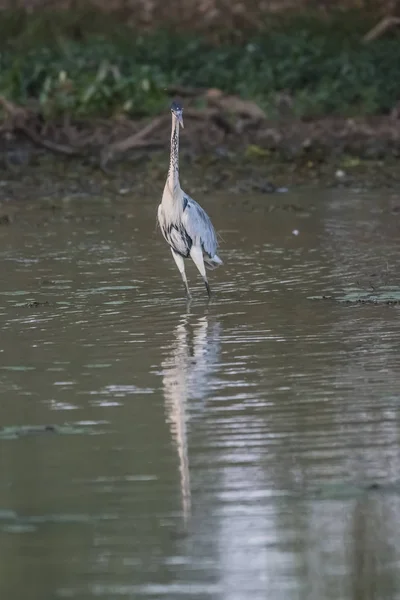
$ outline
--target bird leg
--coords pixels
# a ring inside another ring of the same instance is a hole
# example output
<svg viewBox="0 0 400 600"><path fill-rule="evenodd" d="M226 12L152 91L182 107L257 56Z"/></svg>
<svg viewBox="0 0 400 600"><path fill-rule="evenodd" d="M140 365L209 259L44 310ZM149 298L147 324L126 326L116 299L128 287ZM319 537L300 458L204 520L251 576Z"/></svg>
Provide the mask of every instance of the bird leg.
<svg viewBox="0 0 400 600"><path fill-rule="evenodd" d="M182 278L187 296L188 300L192 299L191 298L191 295L186 276L185 269L184 261L183 257L176 252L171 248L171 251L174 259Z"/></svg>
<svg viewBox="0 0 400 600"><path fill-rule="evenodd" d="M187 279L185 274L182 274L182 277L186 293L188 301L189 300L193 299L192 298L190 290L188 286L188 284Z"/></svg>
<svg viewBox="0 0 400 600"><path fill-rule="evenodd" d="M200 273L203 279L207 292L209 300L211 297L211 289L209 285L207 277L204 263L203 252L201 247L193 245L190 251L190 255L192 259Z"/></svg>

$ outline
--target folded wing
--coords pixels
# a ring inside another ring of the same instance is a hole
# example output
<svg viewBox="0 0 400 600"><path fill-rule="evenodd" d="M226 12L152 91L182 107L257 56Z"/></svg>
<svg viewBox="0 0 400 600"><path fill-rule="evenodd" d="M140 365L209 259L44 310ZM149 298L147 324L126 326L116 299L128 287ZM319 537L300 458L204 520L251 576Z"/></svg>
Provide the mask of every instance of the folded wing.
<svg viewBox="0 0 400 600"><path fill-rule="evenodd" d="M211 258L215 256L218 246L218 244L215 231L210 219L207 214L198 203L185 194L185 200L187 200L182 216L182 223L188 235L191 239L193 244L201 246L204 253Z"/></svg>

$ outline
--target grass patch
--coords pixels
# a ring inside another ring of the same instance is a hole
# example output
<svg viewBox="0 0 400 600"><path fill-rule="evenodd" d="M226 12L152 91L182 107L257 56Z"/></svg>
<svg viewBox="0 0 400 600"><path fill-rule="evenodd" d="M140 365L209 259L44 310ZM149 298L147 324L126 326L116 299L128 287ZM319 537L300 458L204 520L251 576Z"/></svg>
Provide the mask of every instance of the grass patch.
<svg viewBox="0 0 400 600"><path fill-rule="evenodd" d="M400 45L395 33L367 45L362 44L361 37L368 27L358 14L351 17L345 12L324 21L311 15L266 21L261 30L239 35L223 32L212 39L196 33L173 33L160 29L147 34L129 29L113 19L100 13L41 13L28 17L22 12L0 14L0 94L17 104L34 106L47 120L65 116L81 117L126 115L133 118L154 115L166 109L169 101L168 87L175 85L193 87L218 88L225 92L253 100L272 118L279 116L279 95L283 93L290 99L290 111L294 116L305 117L332 115L358 116L388 113L400 98Z"/></svg>

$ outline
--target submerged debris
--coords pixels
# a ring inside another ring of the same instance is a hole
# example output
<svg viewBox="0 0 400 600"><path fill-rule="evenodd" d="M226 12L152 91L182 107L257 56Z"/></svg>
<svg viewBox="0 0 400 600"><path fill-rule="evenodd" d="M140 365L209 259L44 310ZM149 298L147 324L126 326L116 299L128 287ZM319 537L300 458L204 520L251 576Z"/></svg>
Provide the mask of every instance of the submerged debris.
<svg viewBox="0 0 400 600"><path fill-rule="evenodd" d="M36 301L33 301L29 302L25 305L29 308L34 308L42 306L48 306L51 304L47 301L42 301L44 302Z"/></svg>
<svg viewBox="0 0 400 600"><path fill-rule="evenodd" d="M343 294L333 295L325 295L308 297L309 300L332 300L346 304L359 304L400 305L400 289L397 287L383 287L379 290L376 289L371 292L355 289L344 290Z"/></svg>
<svg viewBox="0 0 400 600"><path fill-rule="evenodd" d="M21 437L36 435L56 434L67 435L69 434L92 433L92 430L88 427L67 424L59 425L48 424L46 425L24 425L8 426L0 428L0 440L8 440L17 439Z"/></svg>

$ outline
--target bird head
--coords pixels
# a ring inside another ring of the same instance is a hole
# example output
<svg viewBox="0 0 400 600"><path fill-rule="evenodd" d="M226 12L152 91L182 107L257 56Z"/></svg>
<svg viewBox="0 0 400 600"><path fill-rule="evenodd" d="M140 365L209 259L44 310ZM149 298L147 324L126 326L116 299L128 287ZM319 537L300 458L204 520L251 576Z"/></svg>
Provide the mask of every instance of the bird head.
<svg viewBox="0 0 400 600"><path fill-rule="evenodd" d="M177 119L182 128L184 127L183 120L183 110L182 106L178 103L174 101L171 105L171 111L172 113Z"/></svg>

